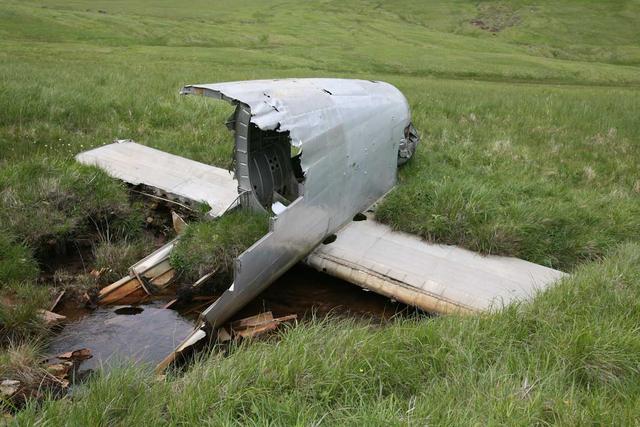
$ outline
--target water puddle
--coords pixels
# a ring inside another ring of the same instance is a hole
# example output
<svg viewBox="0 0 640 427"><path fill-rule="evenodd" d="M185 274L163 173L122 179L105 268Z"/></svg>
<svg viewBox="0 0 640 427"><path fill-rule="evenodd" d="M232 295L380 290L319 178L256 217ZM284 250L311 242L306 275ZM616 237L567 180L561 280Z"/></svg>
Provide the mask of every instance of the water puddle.
<svg viewBox="0 0 640 427"><path fill-rule="evenodd" d="M357 286L342 280L317 271L301 263L292 268L237 314L234 318L243 318L262 311L272 311L275 316L284 316L297 313L298 319L309 319L314 316L322 318L328 315L339 317L354 317L379 321L386 321L395 316L405 316L417 313L426 314L413 307L392 300L379 294L367 291Z"/></svg>
<svg viewBox="0 0 640 427"><path fill-rule="evenodd" d="M93 310L64 306L60 313L67 316L68 322L58 335L53 337L49 350L51 356L82 348L90 349L93 357L80 363L79 371L106 369L115 364L126 361L155 365L173 351L193 329L199 312L190 309L182 310L186 317L171 309L162 309L167 301L157 301L137 306L103 306ZM235 320L270 311L277 317L295 314L299 320L305 321L314 317L322 318L328 315L339 317L356 317L383 323L395 316L423 314L416 309L322 273L300 264L295 266L254 300L234 316Z"/></svg>
<svg viewBox="0 0 640 427"><path fill-rule="evenodd" d="M195 327L193 322L180 316L176 311L161 308L160 302L139 307L124 306L100 307L74 321L67 323L59 334L53 337L49 349L49 354L53 356L80 348L87 348L91 350L92 358L85 360L80 364L79 371L93 370L101 368L107 369L111 366L126 361L141 362L155 365L175 349Z"/></svg>

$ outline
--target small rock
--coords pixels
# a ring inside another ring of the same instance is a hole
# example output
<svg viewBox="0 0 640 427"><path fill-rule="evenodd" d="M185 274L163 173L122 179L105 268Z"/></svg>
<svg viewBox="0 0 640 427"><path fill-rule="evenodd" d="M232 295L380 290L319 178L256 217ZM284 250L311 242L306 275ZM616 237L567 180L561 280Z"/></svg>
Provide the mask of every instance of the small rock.
<svg viewBox="0 0 640 427"><path fill-rule="evenodd" d="M7 379L0 382L0 394L4 397L10 397L18 391L20 387L20 381Z"/></svg>
<svg viewBox="0 0 640 427"><path fill-rule="evenodd" d="M66 318L66 317L62 315L54 313L50 311L46 310L41 310L40 309L39 314L44 323L48 326L54 326L67 319Z"/></svg>

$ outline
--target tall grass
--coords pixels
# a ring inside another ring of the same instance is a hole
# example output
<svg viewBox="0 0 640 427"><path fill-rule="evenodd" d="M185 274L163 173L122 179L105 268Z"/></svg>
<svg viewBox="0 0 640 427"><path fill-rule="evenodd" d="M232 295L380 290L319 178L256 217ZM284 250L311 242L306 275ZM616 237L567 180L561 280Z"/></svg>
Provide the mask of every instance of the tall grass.
<svg viewBox="0 0 640 427"><path fill-rule="evenodd" d="M215 220L196 223L189 225L173 251L170 260L173 267L181 274L183 279L192 283L204 275L214 271L232 280L236 258L268 232L269 217L267 214L255 213L242 209L238 209L230 212L222 217Z"/></svg>
<svg viewBox="0 0 640 427"><path fill-rule="evenodd" d="M31 251L23 244L14 241L8 233L0 233L0 289L4 283L17 282L35 279L39 271L37 263L33 257Z"/></svg>
<svg viewBox="0 0 640 427"><path fill-rule="evenodd" d="M640 336L636 333L640 304L640 245L623 245L603 261L577 268L575 275L537 297L533 304L514 305L498 313L469 317L450 316L427 319L398 320L385 328L351 320L324 320L289 327L272 341L243 343L226 356L216 351L190 368L184 376L171 376L159 382L148 373L134 369L120 370L98 378L77 391L73 399L46 403L40 411L35 405L18 415L17 423L89 425L136 424L143 421L150 424L275 425L483 425L582 424L629 425L640 415L637 403L640 396Z"/></svg>
<svg viewBox="0 0 640 427"><path fill-rule="evenodd" d="M0 347L12 342L17 343L42 336L45 331L45 324L39 313L50 305L50 293L48 288L36 285L30 282L13 282L8 284L4 284L0 291Z"/></svg>
<svg viewBox="0 0 640 427"><path fill-rule="evenodd" d="M37 158L16 163L0 168L0 198L2 205L0 212L0 229L13 235L37 251L48 244L69 242L80 233L89 229L100 229L109 227L112 234L122 236L137 232L135 219L142 223L141 218L133 216L134 210L130 205L123 185L111 179L103 172L97 169L46 158Z"/></svg>

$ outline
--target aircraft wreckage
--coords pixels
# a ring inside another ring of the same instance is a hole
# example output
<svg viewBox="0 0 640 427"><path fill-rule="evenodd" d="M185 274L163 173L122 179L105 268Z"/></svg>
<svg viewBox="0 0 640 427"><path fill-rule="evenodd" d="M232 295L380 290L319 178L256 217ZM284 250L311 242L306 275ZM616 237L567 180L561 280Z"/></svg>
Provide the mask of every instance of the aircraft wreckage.
<svg viewBox="0 0 640 427"><path fill-rule="evenodd" d="M233 284L202 314L202 321L194 333L178 350L186 347L221 325L296 263L302 261L321 271L427 311L439 313L483 311L528 297L559 279L564 273L514 258L479 255L456 247L430 244L415 236L395 231L375 221L369 213L373 205L395 186L398 166L410 159L419 141L406 98L392 85L378 81L335 79L284 79L189 85L180 90L183 95L200 95L229 102L236 107L227 124L235 137L234 173L160 151L129 141L120 141L79 154L77 160L103 169L111 175L132 184L143 184L166 196L183 201L207 202L212 220L238 208L270 212L269 232L236 259ZM132 266L130 275L101 291L104 302L118 301L132 292L153 293L170 283L174 274L168 261L175 240ZM353 221L355 215L367 220ZM332 243L322 244L331 235Z"/></svg>

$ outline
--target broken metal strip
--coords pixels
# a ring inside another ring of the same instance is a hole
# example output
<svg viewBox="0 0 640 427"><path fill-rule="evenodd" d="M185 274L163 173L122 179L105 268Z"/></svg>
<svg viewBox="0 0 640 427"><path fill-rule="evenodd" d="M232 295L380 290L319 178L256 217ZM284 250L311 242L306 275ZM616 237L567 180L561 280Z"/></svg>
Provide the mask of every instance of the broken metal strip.
<svg viewBox="0 0 640 427"><path fill-rule="evenodd" d="M142 287L138 279L134 276L126 276L121 279L106 287L100 290L98 297L98 303L105 305L118 303L136 293L140 293ZM139 296L143 297L147 295L145 291Z"/></svg>
<svg viewBox="0 0 640 427"><path fill-rule="evenodd" d="M171 252L177 243L178 237L167 243L138 262L131 267L131 271L135 272L135 274L141 274L147 276L157 276L160 272L154 270L158 265L169 259Z"/></svg>
<svg viewBox="0 0 640 427"><path fill-rule="evenodd" d="M178 237L155 251L131 267L129 275L100 290L98 298L99 304L114 304L131 297L133 294L138 293L142 297L156 294L158 291L170 285L175 277L176 273L169 261L170 255L178 240ZM140 293L141 289L144 293Z"/></svg>

